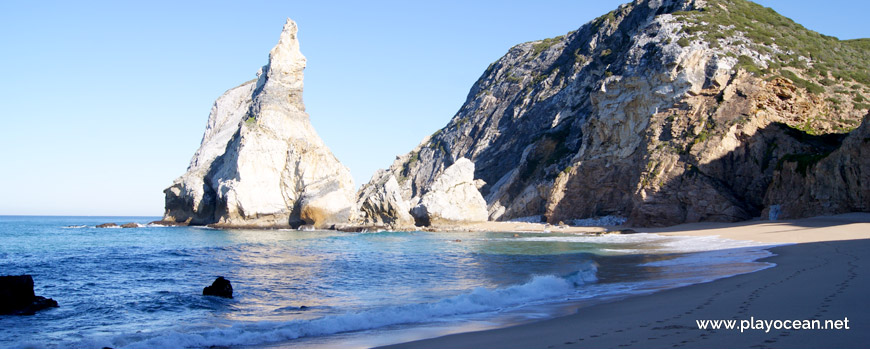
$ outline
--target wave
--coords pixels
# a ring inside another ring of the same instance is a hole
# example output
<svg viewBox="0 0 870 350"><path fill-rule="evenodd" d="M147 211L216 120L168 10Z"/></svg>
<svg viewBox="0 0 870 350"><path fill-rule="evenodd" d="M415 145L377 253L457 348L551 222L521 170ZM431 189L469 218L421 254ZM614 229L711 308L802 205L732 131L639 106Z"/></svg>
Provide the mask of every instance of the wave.
<svg viewBox="0 0 870 350"><path fill-rule="evenodd" d="M627 218L618 216L608 215L608 216L589 218L569 220L575 226L595 227L600 226L619 226L625 224Z"/></svg>
<svg viewBox="0 0 870 350"><path fill-rule="evenodd" d="M310 320L236 322L225 326L208 329L178 329L167 332L155 332L118 335L104 338L91 338L80 343L63 345L72 348L86 347L91 348L111 347L140 348L196 348L246 346L273 343L306 337L327 335L345 332L368 330L388 326L429 322L451 317L498 311L550 300L577 292L577 288L597 281L597 264L588 261L581 264L580 269L569 275L560 277L551 275L535 276L527 283L492 289L478 287L469 292L430 303L400 305L327 316Z"/></svg>
<svg viewBox="0 0 870 350"><path fill-rule="evenodd" d="M510 222L518 222L539 223L543 223L543 216L541 215L536 215L534 216L530 216L514 218L506 221Z"/></svg>
<svg viewBox="0 0 870 350"><path fill-rule="evenodd" d="M741 247L700 252L670 259L639 264L639 266L654 267L677 266L705 266L723 264L746 263L752 262L776 255L765 249L767 249L773 246L759 246L755 247Z"/></svg>
<svg viewBox="0 0 870 350"><path fill-rule="evenodd" d="M588 234L573 234L569 236L543 236L512 238L488 238L483 240L498 241L523 241L609 244L619 245L624 244L633 245L640 244L644 245L644 249L609 247L601 250L616 252L622 251L640 253L682 253L703 252L713 250L744 248L750 248L765 249L777 246L782 244L761 243L753 241L746 241L727 239L714 236L666 236L648 233L638 233L634 234L608 234L604 235Z"/></svg>

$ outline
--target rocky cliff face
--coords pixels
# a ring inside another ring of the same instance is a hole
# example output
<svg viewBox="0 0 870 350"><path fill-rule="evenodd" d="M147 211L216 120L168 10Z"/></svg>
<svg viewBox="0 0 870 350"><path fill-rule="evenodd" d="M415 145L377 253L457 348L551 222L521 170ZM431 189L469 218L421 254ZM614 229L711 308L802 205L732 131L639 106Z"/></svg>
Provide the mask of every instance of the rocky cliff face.
<svg viewBox="0 0 870 350"><path fill-rule="evenodd" d="M288 18L277 45L270 52L268 64L261 69L257 79L230 90L215 101L201 145L195 154L187 171L165 190L166 202L164 221L191 224L212 224L228 227L291 227L307 224L322 228L350 222L355 214L355 189L348 169L339 163L311 126L302 101L303 76L306 60L299 50L296 24Z"/></svg>
<svg viewBox="0 0 870 350"><path fill-rule="evenodd" d="M797 218L825 214L831 214L856 211L870 211L870 149L870 115L866 115L861 125L847 136L840 145L831 152L831 147L818 149L811 153L794 154L781 160L769 189L765 195L764 202L767 208L763 214L770 218Z"/></svg>
<svg viewBox="0 0 870 350"><path fill-rule="evenodd" d="M605 216L626 217L634 225L667 225L685 222L746 220L769 212L772 205L785 216L803 216L844 210L868 210L867 195L846 195L867 186L860 180L868 161L855 158L867 149L861 136L844 136L856 127L867 112L870 78L865 68L870 59L867 40L841 41L812 32L764 7L742 0L640 0L623 6L564 36L517 45L488 67L472 88L465 103L451 121L363 187L363 197L389 178L397 178L402 198L414 206L421 201L430 185L461 157L474 162L474 177L486 183L480 189L491 221L538 216L550 222ZM845 173L836 184L828 183L828 174ZM807 160L816 165L805 173Z"/></svg>

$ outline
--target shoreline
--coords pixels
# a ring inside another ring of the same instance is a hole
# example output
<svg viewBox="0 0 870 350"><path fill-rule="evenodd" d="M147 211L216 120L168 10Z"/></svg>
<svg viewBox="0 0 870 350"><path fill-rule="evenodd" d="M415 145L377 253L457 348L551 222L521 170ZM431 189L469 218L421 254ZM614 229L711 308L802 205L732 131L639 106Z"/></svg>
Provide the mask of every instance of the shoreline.
<svg viewBox="0 0 870 350"><path fill-rule="evenodd" d="M850 213L784 221L753 221L733 223L692 223L663 228L634 228L638 231L670 236L717 236L729 239L788 244L767 249L777 255L758 261L775 263L774 267L755 272L580 308L574 314L535 322L476 332L461 333L391 345L383 348L680 348L745 348L754 347L803 348L864 347L869 343L870 311L865 300L870 282L870 213ZM764 320L850 320L850 330L772 330L768 332L756 330L699 330L697 320L748 320L752 318Z"/></svg>
<svg viewBox="0 0 870 350"><path fill-rule="evenodd" d="M852 212L840 214L797 219L771 221L758 219L736 222L705 222L687 223L664 227L639 227L627 225L611 226L584 226L556 225L544 223L505 221L491 221L466 223L447 226L415 227L392 228L387 226L344 225L328 229L318 229L311 227L293 229L289 226L228 225L222 224L192 225L162 220L145 223L170 227L199 227L226 230L278 230L329 231L367 233L374 233L383 231L396 232L506 232L529 233L609 234L653 233L668 236L718 236L723 238L764 243L801 243L869 238L870 233L861 237L860 224L870 223L870 212ZM821 232L833 226L850 226L843 232ZM791 232L795 235L784 235L783 232Z"/></svg>

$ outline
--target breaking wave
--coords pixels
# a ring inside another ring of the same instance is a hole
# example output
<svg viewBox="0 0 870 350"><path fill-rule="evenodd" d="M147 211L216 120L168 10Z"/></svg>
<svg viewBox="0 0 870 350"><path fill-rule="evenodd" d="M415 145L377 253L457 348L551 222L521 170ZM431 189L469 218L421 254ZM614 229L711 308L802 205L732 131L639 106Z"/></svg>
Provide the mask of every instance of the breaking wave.
<svg viewBox="0 0 870 350"><path fill-rule="evenodd" d="M398 305L350 313L332 315L310 320L240 322L209 329L178 329L167 332L125 334L99 339L92 339L74 344L64 344L70 347L98 348L102 347L149 348L196 348L244 346L280 342L299 338L373 329L393 325L422 323L451 317L498 311L527 305L575 293L578 287L596 282L597 265L593 262L585 262L578 271L566 276L535 276L527 283L492 289L480 287L465 293L430 303Z"/></svg>

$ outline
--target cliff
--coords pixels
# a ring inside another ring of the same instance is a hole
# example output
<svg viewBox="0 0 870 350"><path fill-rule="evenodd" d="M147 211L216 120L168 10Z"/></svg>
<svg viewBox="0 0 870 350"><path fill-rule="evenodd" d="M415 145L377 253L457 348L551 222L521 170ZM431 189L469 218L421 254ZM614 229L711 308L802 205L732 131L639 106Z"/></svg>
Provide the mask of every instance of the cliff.
<svg viewBox="0 0 870 350"><path fill-rule="evenodd" d="M612 217L637 225L665 225L701 221L738 221L765 215L782 218L870 209L866 185L867 157L866 126L854 131L868 110L870 46L867 40L842 41L810 31L769 9L744 0L640 0L623 6L563 36L520 44L489 66L471 89L466 100L452 120L363 186L358 199L361 203L394 177L400 197L412 208L419 204L433 182L462 157L472 161L489 220L540 219L553 223L587 218Z"/></svg>
<svg viewBox="0 0 870 350"><path fill-rule="evenodd" d="M268 64L258 72L258 78L229 90L214 103L200 147L194 155L186 172L164 191L166 196L164 222L201 225L210 224L223 227L296 227L306 224L321 228L350 222L355 214L355 190L349 170L341 164L324 144L311 125L302 100L303 76L306 60L299 50L296 24L288 18L277 45L270 52Z"/></svg>

